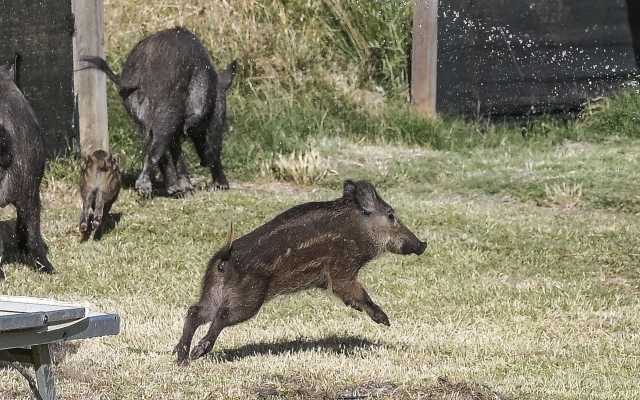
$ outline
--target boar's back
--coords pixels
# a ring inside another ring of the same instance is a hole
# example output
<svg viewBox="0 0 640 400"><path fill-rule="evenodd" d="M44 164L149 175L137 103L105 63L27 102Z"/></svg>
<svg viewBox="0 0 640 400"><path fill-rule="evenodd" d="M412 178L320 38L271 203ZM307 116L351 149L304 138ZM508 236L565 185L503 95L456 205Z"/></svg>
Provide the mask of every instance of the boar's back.
<svg viewBox="0 0 640 400"><path fill-rule="evenodd" d="M10 163L14 159L19 156L22 164L29 167L29 174L36 176L42 176L46 159L43 135L35 114L32 108L22 93L12 81L4 80L0 82L0 125L4 131L3 135L7 138L3 147L12 154L4 159Z"/></svg>
<svg viewBox="0 0 640 400"><path fill-rule="evenodd" d="M315 250L310 248L305 251L309 257L322 256L328 253L341 253L347 245L356 258L364 255L358 239L357 226L353 222L354 210L341 199L333 201L305 203L292 208L277 216L272 220L233 242L232 251L232 256L237 269L243 272L263 272L267 274L271 273L276 260L289 253L297 251L308 246L313 246Z"/></svg>
<svg viewBox="0 0 640 400"><path fill-rule="evenodd" d="M161 31L142 40L134 47L124 65L121 78L121 88L129 88L142 89L147 96L160 100L166 100L179 94L185 94L195 69L208 70L215 84L216 77L212 61L208 52L197 37L191 32L183 28L174 28Z"/></svg>

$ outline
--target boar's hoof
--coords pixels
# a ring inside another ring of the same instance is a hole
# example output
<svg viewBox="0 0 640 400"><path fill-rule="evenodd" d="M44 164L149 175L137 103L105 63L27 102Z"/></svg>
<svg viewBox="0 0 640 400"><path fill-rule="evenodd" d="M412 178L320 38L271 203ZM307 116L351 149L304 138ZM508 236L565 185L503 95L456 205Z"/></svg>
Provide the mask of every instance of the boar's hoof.
<svg viewBox="0 0 640 400"><path fill-rule="evenodd" d="M182 176L178 178L178 184L177 184L181 191L187 194L193 193L194 189L194 188L190 181L190 179L186 176Z"/></svg>
<svg viewBox="0 0 640 400"><path fill-rule="evenodd" d="M85 233L87 233L88 229L88 224L86 222L82 222L79 227L79 231L84 234Z"/></svg>
<svg viewBox="0 0 640 400"><path fill-rule="evenodd" d="M379 310L374 313L373 318L374 322L388 326L390 326L390 322L387 316L382 310Z"/></svg>
<svg viewBox="0 0 640 400"><path fill-rule="evenodd" d="M176 198L184 198L188 193L183 190L180 186L176 185L172 185L166 189L167 193L168 196Z"/></svg>
<svg viewBox="0 0 640 400"><path fill-rule="evenodd" d="M151 180L145 177L139 177L135 184L135 188L141 196L142 196L146 198L150 198L152 194L152 185Z"/></svg>
<svg viewBox="0 0 640 400"><path fill-rule="evenodd" d="M177 364L181 366L187 366L189 362L189 357L188 350L187 346L181 343L178 343L174 348L172 352L172 354L176 354L177 356Z"/></svg>
<svg viewBox="0 0 640 400"><path fill-rule="evenodd" d="M214 182L210 188L211 191L225 191L230 189L228 182L218 183L220 182Z"/></svg>
<svg viewBox="0 0 640 400"><path fill-rule="evenodd" d="M36 268L38 272L46 273L49 274L53 274L55 273L55 269L47 259L36 259L35 262Z"/></svg>
<svg viewBox="0 0 640 400"><path fill-rule="evenodd" d="M5 280L6 276L5 276L4 272L0 266L0 282L4 280Z"/></svg>
<svg viewBox="0 0 640 400"><path fill-rule="evenodd" d="M192 360L195 360L202 357L211 351L212 347L211 343L207 341L207 342L200 343L193 348L190 356Z"/></svg>

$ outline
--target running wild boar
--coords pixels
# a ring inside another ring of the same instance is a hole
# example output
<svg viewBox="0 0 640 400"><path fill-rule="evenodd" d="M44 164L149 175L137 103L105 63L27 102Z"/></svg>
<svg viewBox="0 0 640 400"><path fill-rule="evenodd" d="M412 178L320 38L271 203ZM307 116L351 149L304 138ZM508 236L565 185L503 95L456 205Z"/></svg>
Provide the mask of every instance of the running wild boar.
<svg viewBox="0 0 640 400"><path fill-rule="evenodd" d="M112 155L102 150L97 150L85 158L82 169L81 185L82 208L79 229L83 240L87 239L93 229L95 238L100 236L103 219L110 211L113 204L117 199L121 186L121 175L118 162Z"/></svg>
<svg viewBox="0 0 640 400"><path fill-rule="evenodd" d="M151 196L154 171L163 172L166 192L170 195L180 196L193 190L182 150L182 142L185 136L191 139L197 152L202 166L210 169L214 189L227 190L229 186L221 161L223 138L227 126L226 117L226 97L237 70L237 61L232 62L225 70L218 74L207 50L196 36L186 29L179 27L158 32L140 41L130 53L119 77L114 73L103 58L86 56L82 60L88 63L88 68L97 68L105 72L118 88L125 107L138 126L145 143L145 158L142 172L136 182L136 190L144 196Z"/></svg>
<svg viewBox="0 0 640 400"><path fill-rule="evenodd" d="M208 333L191 352L191 359L196 359L210 352L220 332L226 327L240 323L254 316L265 302L279 295L291 293L310 288L321 288L330 291L350 307L367 313L372 320L379 324L390 325L387 315L369 296L357 277L359 270L366 264L387 251L398 254L422 254L428 245L416 237L397 217L394 209L382 199L373 186L368 182L347 180L344 184L343 197L332 201L307 203L291 208L243 237L233 241L231 230L227 244L212 257L204 277L200 301L188 308L182 335L174 350L180 364L186 365L194 333L200 325L211 322Z"/></svg>
<svg viewBox="0 0 640 400"><path fill-rule="evenodd" d="M43 134L33 110L15 82L17 56L15 64L0 66L0 208L12 204L17 210L16 227L16 236L19 249L25 252L38 271L49 273L54 273L54 268L47 257L47 247L41 235L40 218L41 211L40 194L40 183L45 171L46 155ZM5 277L0 269L0 279ZM0 250L4 248L0 243ZM2 256L0 251L0 261Z"/></svg>

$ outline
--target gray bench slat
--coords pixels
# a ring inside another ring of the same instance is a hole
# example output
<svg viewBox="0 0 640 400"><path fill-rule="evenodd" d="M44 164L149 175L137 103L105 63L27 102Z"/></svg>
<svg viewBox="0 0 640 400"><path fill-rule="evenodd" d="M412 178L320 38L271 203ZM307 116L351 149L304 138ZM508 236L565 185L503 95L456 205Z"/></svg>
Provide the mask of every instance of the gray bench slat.
<svg viewBox="0 0 640 400"><path fill-rule="evenodd" d="M117 335L120 331L120 319L118 315L114 314L91 313L84 318L76 321L73 321L55 325L51 325L44 328L25 331L12 331L0 332L0 350L46 344L57 342L91 338L105 336Z"/></svg>
<svg viewBox="0 0 640 400"><path fill-rule="evenodd" d="M41 327L45 325L45 314L40 312L32 313L19 313L0 311L0 333L3 331L25 329Z"/></svg>
<svg viewBox="0 0 640 400"><path fill-rule="evenodd" d="M78 305L74 303L63 302L47 298L42 298L22 296L14 296L0 295L0 301L36 304L53 305L67 307L77 307Z"/></svg>
<svg viewBox="0 0 640 400"><path fill-rule="evenodd" d="M4 301L4 299L0 299L0 311L4 311L18 313L44 313L47 317L48 323L52 323L82 318L85 316L85 311L84 307L67 305L39 304L26 302Z"/></svg>

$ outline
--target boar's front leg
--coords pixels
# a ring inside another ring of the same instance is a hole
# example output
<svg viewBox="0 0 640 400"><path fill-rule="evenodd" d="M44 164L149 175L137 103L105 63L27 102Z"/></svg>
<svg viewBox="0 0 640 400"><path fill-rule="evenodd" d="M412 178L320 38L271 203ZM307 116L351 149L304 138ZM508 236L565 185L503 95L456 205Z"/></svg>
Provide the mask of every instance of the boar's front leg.
<svg viewBox="0 0 640 400"><path fill-rule="evenodd" d="M206 132L202 131L194 131L191 135L193 142L201 162L201 166L206 167L210 169L213 181L213 190L229 190L229 185L227 179L223 171L221 160L222 140L222 133L218 134L210 133L208 138Z"/></svg>
<svg viewBox="0 0 640 400"><path fill-rule="evenodd" d="M388 317L380 307L372 301L362 284L354 280L350 281L342 282L333 282L333 292L347 305L359 311L364 311L371 317L374 322L388 326L391 326Z"/></svg>
<svg viewBox="0 0 640 400"><path fill-rule="evenodd" d="M102 223L105 204L104 201L104 194L101 189L97 191L95 198L95 203L94 214L92 223L92 227L95 232L101 227Z"/></svg>
<svg viewBox="0 0 640 400"><path fill-rule="evenodd" d="M40 218L40 204L39 195L35 194L30 202L16 206L17 212L17 217L16 230L20 247L28 253L33 259L36 269L42 272L49 273L54 273L55 271L52 265L46 257L47 248L41 235Z"/></svg>
<svg viewBox="0 0 640 400"><path fill-rule="evenodd" d="M4 280L5 279L5 275L2 268L2 264L4 255L4 243L1 237L0 240L0 281Z"/></svg>
<svg viewBox="0 0 640 400"><path fill-rule="evenodd" d="M79 230L81 235L81 240L86 240L90 234L89 225L89 221L91 214L91 210L93 202L94 204L95 191L88 195L86 199L84 199L80 218Z"/></svg>

